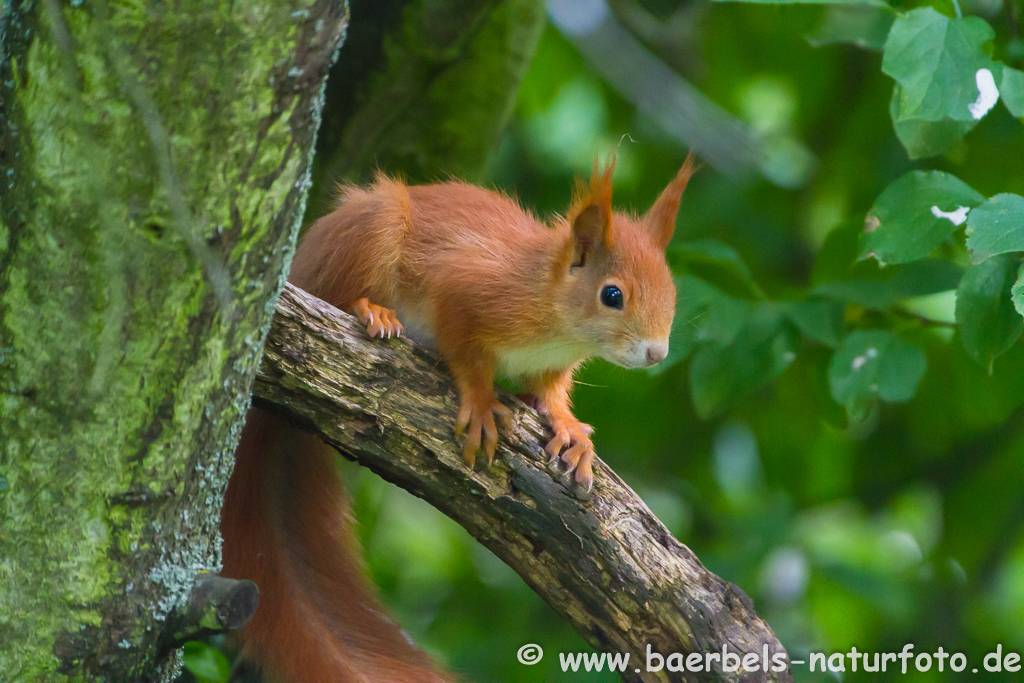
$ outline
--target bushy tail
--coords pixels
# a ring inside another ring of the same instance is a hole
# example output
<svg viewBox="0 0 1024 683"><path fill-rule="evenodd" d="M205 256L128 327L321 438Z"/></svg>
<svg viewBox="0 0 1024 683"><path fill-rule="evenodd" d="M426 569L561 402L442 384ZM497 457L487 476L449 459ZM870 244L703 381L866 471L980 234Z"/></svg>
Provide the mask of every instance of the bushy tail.
<svg viewBox="0 0 1024 683"><path fill-rule="evenodd" d="M296 430L263 410L252 408L236 453L235 469L226 494L222 520L224 577L253 580L261 590L257 613L241 634L243 655L261 669L267 680L288 683L411 683L444 681L425 656L381 610L366 579L351 526L347 496L336 469L334 452L313 436Z"/></svg>

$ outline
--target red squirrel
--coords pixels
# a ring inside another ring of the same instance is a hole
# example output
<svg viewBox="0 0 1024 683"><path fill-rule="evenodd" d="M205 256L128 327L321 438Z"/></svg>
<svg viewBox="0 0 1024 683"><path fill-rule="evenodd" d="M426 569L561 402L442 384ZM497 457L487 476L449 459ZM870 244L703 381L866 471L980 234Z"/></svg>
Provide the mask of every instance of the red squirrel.
<svg viewBox="0 0 1024 683"><path fill-rule="evenodd" d="M592 485L594 449L590 427L572 415L570 399L573 372L586 359L597 355L626 368L648 367L666 358L677 292L663 253L672 236L682 193L695 169L691 156L646 214L638 218L611 210L611 179L614 162L579 184L567 214L546 226L505 194L457 181L412 187L381 174L369 187L343 186L337 209L312 224L296 253L290 278L295 285L358 317L372 337L406 336L437 349L454 377L462 400L454 431L467 434L462 455L470 467L482 448L489 465L495 454L499 426L507 422L512 412L493 397L496 373L521 382L554 431L546 452L565 461L581 486ZM446 680L377 605L355 549L344 490L334 467L334 455L322 442L253 407L243 432L222 515L224 576L254 580L260 588L260 605L239 639L243 655L271 680L287 683L402 683Z"/></svg>

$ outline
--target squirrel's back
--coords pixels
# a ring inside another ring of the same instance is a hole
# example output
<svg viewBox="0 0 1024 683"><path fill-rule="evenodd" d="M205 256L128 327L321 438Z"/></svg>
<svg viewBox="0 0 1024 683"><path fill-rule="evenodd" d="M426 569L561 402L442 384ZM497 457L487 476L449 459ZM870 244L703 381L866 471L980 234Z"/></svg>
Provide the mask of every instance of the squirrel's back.
<svg viewBox="0 0 1024 683"><path fill-rule="evenodd" d="M567 226L548 227L504 194L457 180L413 187L382 175L371 186L345 186L336 209L313 224L300 245L290 279L293 283L345 311L361 297L395 310L413 339L434 346L433 300L472 296L465 308L479 316L478 330L500 332L519 328L524 320L551 320L544 296L544 279L567 236ZM520 286L535 281L537 288Z"/></svg>

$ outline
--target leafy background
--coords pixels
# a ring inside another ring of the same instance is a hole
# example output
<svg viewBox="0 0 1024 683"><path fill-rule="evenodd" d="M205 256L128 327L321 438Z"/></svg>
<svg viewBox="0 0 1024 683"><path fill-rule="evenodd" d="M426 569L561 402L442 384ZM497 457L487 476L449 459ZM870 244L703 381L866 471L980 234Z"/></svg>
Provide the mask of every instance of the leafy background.
<svg viewBox="0 0 1024 683"><path fill-rule="evenodd" d="M513 119L489 159L482 182L515 193L523 204L547 216L567 206L574 175L588 174L595 157L618 149L614 202L620 207L645 210L695 145L708 163L687 190L669 258L678 277L679 302L670 358L655 373L619 369L595 360L579 376L577 415L595 426L598 453L714 572L744 588L795 659L811 651L898 651L912 642L916 651L966 653L967 677L983 681L989 673L970 675L1000 643L1004 650L1024 652L1024 11L1019 0L885 3L578 2L567 16L564 3L550 2L550 20L520 91ZM418 500L346 464L371 577L413 639L468 681L617 680L612 674L561 674L556 653L590 650L513 572L478 545L458 526ZM632 72L659 97L640 101L595 57L580 12L614 20L634 41L598 44L599 51L627 60L626 47L638 48L668 69ZM1001 99L978 121L978 69L989 69ZM957 680L948 670L906 675L850 673L845 680ZM673 89L680 83L703 95L708 106L683 111ZM528 668L515 661L523 643L540 643L548 655ZM797 681L835 680L795 666ZM690 130L670 125L683 114L697 114Z"/></svg>

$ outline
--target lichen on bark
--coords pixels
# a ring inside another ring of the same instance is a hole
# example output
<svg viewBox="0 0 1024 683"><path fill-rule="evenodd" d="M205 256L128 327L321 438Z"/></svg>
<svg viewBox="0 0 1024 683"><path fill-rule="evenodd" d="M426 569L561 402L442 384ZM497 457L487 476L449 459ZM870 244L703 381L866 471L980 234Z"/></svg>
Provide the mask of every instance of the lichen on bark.
<svg viewBox="0 0 1024 683"><path fill-rule="evenodd" d="M325 77L344 34L345 3L329 0L202 2L197 0L64 3L45 1L3 5L0 91L0 589L0 680L127 680L159 677L167 616L188 598L197 570L216 571L219 561L219 507L270 314L284 281L304 208Z"/></svg>

